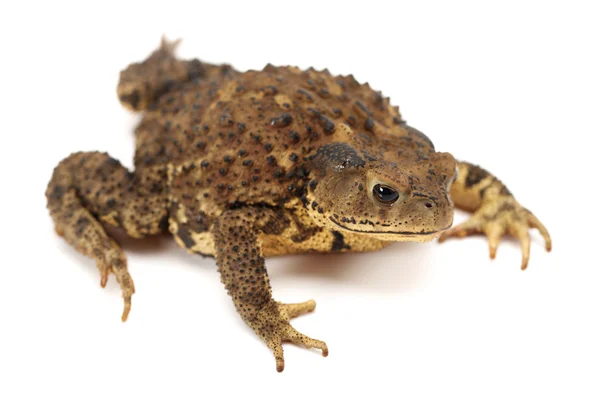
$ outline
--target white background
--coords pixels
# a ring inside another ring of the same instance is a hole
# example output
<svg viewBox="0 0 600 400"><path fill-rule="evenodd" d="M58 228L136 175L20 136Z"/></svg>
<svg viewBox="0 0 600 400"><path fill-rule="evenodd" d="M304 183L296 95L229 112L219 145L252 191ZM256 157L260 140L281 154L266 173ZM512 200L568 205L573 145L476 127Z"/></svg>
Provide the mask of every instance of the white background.
<svg viewBox="0 0 600 400"><path fill-rule="evenodd" d="M598 226L598 138L600 134L600 15L593 2L389 2L330 3L302 1L269 4L202 1L107 5L103 2L59 3L3 2L0 8L1 191L0 292L0 399L126 399L292 398L329 398L478 399L600 399L600 270L595 233ZM524 205L534 211L552 233L555 250L546 254L540 234L534 232L529 270L521 272L519 243L508 238L501 244L496 261L488 260L486 240L479 238L424 244L398 243L378 253L287 257L267 260L276 299L287 302L317 299L316 312L292 321L297 329L329 344L330 357L286 344L286 370L278 375L271 352L239 318L221 283L213 260L190 256L167 237L124 242L136 288L129 322L120 323L122 300L114 277L103 291L94 262L78 254L56 236L45 208L44 190L56 163L76 150L105 150L131 167L136 116L121 108L114 93L120 69L154 51L162 34L185 38L178 54L214 62L228 62L240 70L262 68L267 62L329 69L335 74L351 74L392 98L410 124L430 135L438 149L486 167L504 181Z"/></svg>

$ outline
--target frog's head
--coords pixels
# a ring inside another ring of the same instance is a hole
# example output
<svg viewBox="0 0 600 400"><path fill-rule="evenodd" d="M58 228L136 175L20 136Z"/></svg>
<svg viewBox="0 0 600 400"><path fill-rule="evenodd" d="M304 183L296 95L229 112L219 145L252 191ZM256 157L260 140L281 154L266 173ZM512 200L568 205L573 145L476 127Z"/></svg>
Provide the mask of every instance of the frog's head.
<svg viewBox="0 0 600 400"><path fill-rule="evenodd" d="M317 222L328 229L376 236L382 240L399 241L427 241L436 237L441 231L450 227L453 220L453 205L448 194L449 187L455 178L456 170L456 162L450 154L431 151L425 158L417 160L413 157L401 158L394 162L378 159L346 143L333 143L320 147L312 159L317 171L315 180L309 186L308 207Z"/></svg>

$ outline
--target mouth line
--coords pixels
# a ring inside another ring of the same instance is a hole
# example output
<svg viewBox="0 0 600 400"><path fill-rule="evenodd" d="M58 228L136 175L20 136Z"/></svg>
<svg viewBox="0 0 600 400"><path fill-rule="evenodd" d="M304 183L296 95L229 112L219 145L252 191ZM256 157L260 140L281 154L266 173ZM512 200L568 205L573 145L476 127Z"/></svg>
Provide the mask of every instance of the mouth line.
<svg viewBox="0 0 600 400"><path fill-rule="evenodd" d="M407 236L428 236L436 234L441 232L450 228L452 224L449 225L436 231L422 232L413 232L403 231L399 232L389 231L382 231L378 232L370 231L365 231L352 229L342 225L332 218L329 219L339 227L348 231L357 233L374 234L400 235Z"/></svg>

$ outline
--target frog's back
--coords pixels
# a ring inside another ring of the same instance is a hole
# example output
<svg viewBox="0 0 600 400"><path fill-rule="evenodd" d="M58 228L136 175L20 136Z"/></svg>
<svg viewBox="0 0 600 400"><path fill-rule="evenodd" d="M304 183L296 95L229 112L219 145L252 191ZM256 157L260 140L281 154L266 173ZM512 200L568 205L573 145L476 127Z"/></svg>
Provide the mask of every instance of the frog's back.
<svg viewBox="0 0 600 400"><path fill-rule="evenodd" d="M309 158L323 144L335 142L350 142L377 151L372 157L381 157L392 138L410 138L414 133L407 130L397 108L390 105L389 100L366 85L361 85L351 76L332 76L328 71L302 70L294 67L274 67L269 65L262 70L239 73L228 68L208 79L197 79L161 96L157 103L146 113L137 131L136 167L158 164L172 164L178 179L172 181L172 191L188 191L192 188L197 195L224 208L229 204L256 203L280 205L301 197L310 179L311 165ZM409 142L403 141L393 146L393 157L399 157L398 145L405 147Z"/></svg>

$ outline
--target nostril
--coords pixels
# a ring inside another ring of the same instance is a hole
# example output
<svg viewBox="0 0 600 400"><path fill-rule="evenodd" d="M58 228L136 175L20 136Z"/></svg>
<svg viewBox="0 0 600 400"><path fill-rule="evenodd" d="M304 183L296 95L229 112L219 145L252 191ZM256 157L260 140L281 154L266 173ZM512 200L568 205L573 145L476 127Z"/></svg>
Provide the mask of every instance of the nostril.
<svg viewBox="0 0 600 400"><path fill-rule="evenodd" d="M434 205L430 202L425 202L424 204L426 208L431 209L433 206Z"/></svg>

